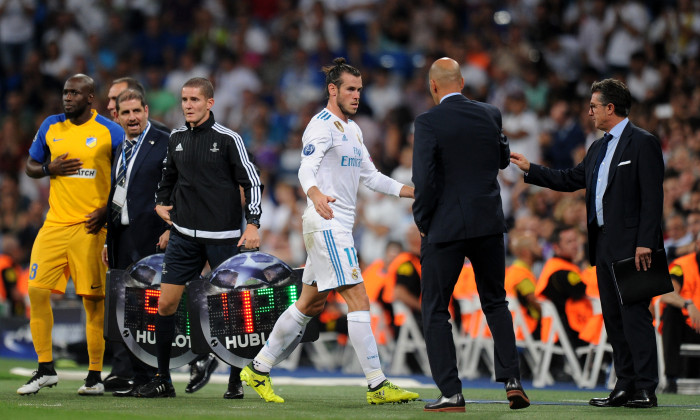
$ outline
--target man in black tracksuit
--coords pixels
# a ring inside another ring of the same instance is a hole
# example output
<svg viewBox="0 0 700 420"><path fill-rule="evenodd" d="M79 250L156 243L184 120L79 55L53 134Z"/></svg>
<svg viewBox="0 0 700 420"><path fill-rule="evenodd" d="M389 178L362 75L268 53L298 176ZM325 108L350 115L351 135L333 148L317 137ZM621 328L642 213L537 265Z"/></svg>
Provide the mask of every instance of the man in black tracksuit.
<svg viewBox="0 0 700 420"><path fill-rule="evenodd" d="M211 108L214 104L212 84L205 78L192 78L182 88L182 106L187 124L171 132L161 181L156 192L156 211L163 220L172 225L170 241L165 252L156 325L156 340L158 364L158 374L151 382L138 389L138 397L175 397L169 371L171 346L175 333L175 314L186 282L197 278L208 260L212 269L237 253L241 244L250 249L259 247L260 239L258 231L261 212L261 196L263 187L256 167L251 161L240 136L233 131L215 122ZM239 379L230 382L225 398L242 398L243 393ZM245 214L247 222L246 230L241 233L242 209L240 187L244 190L246 202ZM231 378L238 378L239 368L232 367Z"/></svg>

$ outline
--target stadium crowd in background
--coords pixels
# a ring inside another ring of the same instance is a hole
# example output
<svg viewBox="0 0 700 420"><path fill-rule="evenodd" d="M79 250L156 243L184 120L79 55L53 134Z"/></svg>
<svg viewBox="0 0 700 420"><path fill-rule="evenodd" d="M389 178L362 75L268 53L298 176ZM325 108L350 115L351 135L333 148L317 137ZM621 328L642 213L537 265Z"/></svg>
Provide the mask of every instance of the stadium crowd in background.
<svg viewBox="0 0 700 420"><path fill-rule="evenodd" d="M0 219L1 251L18 265L16 283L3 279L5 293L0 295L4 314L11 312L7 297L25 293L30 250L48 207L48 178L32 179L24 174L24 162L38 127L47 116L63 112L60 93L66 76L84 72L96 81L95 108L106 117L109 82L120 77L132 76L145 85L151 118L172 127L181 125L179 89L190 77L206 77L213 81L218 100L212 110L218 121L239 133L260 167L264 189L261 227L262 249L297 267L305 261L300 214L306 203L297 181L303 129L324 102L321 65L340 55L363 73L364 90L356 120L377 169L404 183L410 183L414 117L433 106L427 88L428 67L437 57L454 57L461 67L467 97L493 104L503 111L503 123L513 150L524 150L533 160L554 168L564 168L580 162L591 142L601 136L588 116L591 82L609 77L625 81L635 100L629 120L660 138L666 166L664 185L664 213L669 260L695 251L692 243L700 216L700 3L693 0L619 0L615 1L539 0L358 0L336 1L298 0L208 0L198 3L179 0L155 1L0 0ZM531 266L534 276L554 253L549 239L556 224L573 225L586 232L584 192L559 193L524 184L519 172L506 169L500 176L504 213L511 232L536 236L544 258ZM409 203L363 190L359 195L355 244L366 265L382 257L390 241L403 242L412 220Z"/></svg>

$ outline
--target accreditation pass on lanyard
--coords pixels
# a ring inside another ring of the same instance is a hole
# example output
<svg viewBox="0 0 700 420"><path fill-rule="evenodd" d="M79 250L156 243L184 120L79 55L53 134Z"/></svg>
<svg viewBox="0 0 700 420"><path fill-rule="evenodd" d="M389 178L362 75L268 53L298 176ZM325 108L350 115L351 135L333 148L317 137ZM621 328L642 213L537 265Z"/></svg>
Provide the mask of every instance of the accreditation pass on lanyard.
<svg viewBox="0 0 700 420"><path fill-rule="evenodd" d="M133 158L137 153L144 138L150 127L150 121L138 138L136 143L133 148L129 161L127 163L125 152L123 146L121 152L121 162L125 175L123 182L117 184L113 197L113 203L122 208L124 207L126 200L126 175L129 167L133 161Z"/></svg>

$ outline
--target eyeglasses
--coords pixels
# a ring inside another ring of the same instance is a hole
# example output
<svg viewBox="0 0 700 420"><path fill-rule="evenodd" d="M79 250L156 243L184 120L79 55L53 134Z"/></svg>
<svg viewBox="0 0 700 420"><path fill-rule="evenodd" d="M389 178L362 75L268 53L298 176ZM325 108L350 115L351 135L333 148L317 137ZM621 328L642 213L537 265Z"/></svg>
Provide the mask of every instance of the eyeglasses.
<svg viewBox="0 0 700 420"><path fill-rule="evenodd" d="M597 104L591 103L589 106L591 111L598 107L604 107L608 105L606 104Z"/></svg>

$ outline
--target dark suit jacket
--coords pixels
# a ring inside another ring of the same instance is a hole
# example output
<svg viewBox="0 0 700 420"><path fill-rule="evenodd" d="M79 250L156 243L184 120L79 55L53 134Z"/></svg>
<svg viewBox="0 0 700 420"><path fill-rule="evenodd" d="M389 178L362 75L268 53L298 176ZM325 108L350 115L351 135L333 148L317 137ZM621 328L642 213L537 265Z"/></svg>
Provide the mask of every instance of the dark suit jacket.
<svg viewBox="0 0 700 420"><path fill-rule="evenodd" d="M438 243L502 233L506 230L497 176L500 167L506 167L502 163L509 154L507 143L504 148L501 143L501 113L495 106L467 99L462 94L445 98L443 102L417 117L415 124L415 140L413 158L413 182L415 186L415 200L413 206L414 219L420 231L426 234L429 243Z"/></svg>
<svg viewBox="0 0 700 420"><path fill-rule="evenodd" d="M169 135L151 126L137 153L130 173L127 194L127 205L129 217L129 232L134 238L137 245L134 254L142 258L155 253L156 245L161 234L170 227L155 213L155 192L162 175L163 161L166 155ZM109 209L107 242L110 267L117 267L123 265L118 262L115 251L120 243L120 228L113 224L111 209ZM110 206L114 194L116 173L122 146L118 147L113 162L111 176L112 186L110 191L109 200Z"/></svg>
<svg viewBox="0 0 700 420"><path fill-rule="evenodd" d="M646 247L654 250L663 247L662 229L664 164L659 140L649 133L629 122L622 133L611 162L607 186L603 198L603 216L612 255L608 256L614 261L634 256L637 247ZM593 175L596 158L603 141L599 139L591 145L583 161L574 168L562 170L553 170L533 163L525 178L525 182L561 191L574 191L586 187L587 215L595 214L595 209L591 208L589 195L594 182ZM588 244L591 263L595 264L596 256L597 222L594 218L593 224L588 226Z"/></svg>

